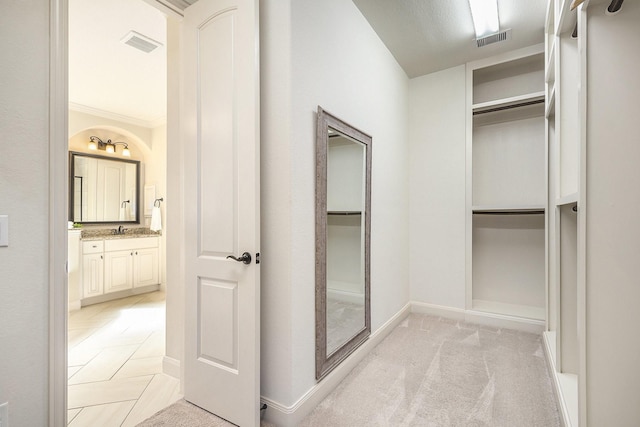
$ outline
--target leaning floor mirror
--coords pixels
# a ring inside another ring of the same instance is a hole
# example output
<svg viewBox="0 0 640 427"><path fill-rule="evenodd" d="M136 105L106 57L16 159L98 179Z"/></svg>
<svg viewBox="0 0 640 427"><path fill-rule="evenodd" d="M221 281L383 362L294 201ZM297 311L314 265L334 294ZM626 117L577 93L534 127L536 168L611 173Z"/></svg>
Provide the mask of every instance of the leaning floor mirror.
<svg viewBox="0 0 640 427"><path fill-rule="evenodd" d="M318 107L317 120L316 165L316 376L318 380L324 377L368 338L371 330L370 313L370 227L371 221L370 206L371 184L371 137Z"/></svg>

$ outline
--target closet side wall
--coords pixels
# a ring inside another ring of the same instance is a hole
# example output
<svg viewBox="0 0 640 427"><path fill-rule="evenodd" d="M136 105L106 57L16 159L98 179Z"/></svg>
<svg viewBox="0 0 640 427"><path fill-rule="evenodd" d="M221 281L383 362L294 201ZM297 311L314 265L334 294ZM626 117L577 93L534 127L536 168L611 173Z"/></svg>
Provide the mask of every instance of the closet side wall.
<svg viewBox="0 0 640 427"><path fill-rule="evenodd" d="M410 166L410 288L412 301L432 304L460 309L465 309L465 111L465 65L455 67L410 80L409 113Z"/></svg>
<svg viewBox="0 0 640 427"><path fill-rule="evenodd" d="M637 72L640 65L640 50L637 43L640 38L640 1L625 1L621 11L613 17L605 14L606 3L589 5L587 68L588 101L586 122L587 130L586 255L586 364L587 422L589 426L620 425L637 425L640 418L640 369L637 364L640 351L640 311L637 306L640 299L640 174L640 134L638 130L640 83Z"/></svg>

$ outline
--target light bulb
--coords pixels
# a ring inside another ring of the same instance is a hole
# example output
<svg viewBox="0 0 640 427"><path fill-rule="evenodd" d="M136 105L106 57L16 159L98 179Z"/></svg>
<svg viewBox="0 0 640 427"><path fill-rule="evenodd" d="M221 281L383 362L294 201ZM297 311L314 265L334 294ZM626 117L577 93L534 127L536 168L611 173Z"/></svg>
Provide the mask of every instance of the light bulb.
<svg viewBox="0 0 640 427"><path fill-rule="evenodd" d="M97 146L95 142L94 141L90 141L88 144L88 149L93 150L97 150Z"/></svg>
<svg viewBox="0 0 640 427"><path fill-rule="evenodd" d="M125 156L130 157L131 155L129 150L127 146L125 146L122 153L124 157Z"/></svg>
<svg viewBox="0 0 640 427"><path fill-rule="evenodd" d="M115 151L115 146L111 144L107 144L106 147L106 152L109 153L114 153Z"/></svg>

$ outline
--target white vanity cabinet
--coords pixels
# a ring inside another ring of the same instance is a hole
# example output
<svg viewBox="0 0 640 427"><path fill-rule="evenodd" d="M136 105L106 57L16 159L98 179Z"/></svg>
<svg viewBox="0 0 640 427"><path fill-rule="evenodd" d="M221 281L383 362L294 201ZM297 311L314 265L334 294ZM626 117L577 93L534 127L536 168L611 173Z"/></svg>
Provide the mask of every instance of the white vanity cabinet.
<svg viewBox="0 0 640 427"><path fill-rule="evenodd" d="M83 298L87 298L140 288L159 284L159 239L156 235L152 237L125 238L84 241L83 246Z"/></svg>
<svg viewBox="0 0 640 427"><path fill-rule="evenodd" d="M83 298L85 298L102 295L104 290L104 256L103 252L104 248L104 241L86 241L82 243L82 280Z"/></svg>
<svg viewBox="0 0 640 427"><path fill-rule="evenodd" d="M133 238L105 240L105 293L113 292L128 289L150 285L159 284L159 237L146 237L144 238Z"/></svg>

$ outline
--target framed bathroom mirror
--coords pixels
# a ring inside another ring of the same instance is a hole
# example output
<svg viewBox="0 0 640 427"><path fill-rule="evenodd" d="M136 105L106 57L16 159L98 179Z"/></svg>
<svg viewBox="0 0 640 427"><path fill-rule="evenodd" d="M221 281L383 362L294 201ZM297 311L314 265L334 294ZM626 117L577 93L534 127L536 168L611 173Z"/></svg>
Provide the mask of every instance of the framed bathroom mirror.
<svg viewBox="0 0 640 427"><path fill-rule="evenodd" d="M135 160L122 159L76 152L69 152L69 220L78 223L88 224L109 223L139 223L139 205L140 162Z"/></svg>
<svg viewBox="0 0 640 427"><path fill-rule="evenodd" d="M371 137L318 107L317 119L316 164L316 379L321 379L326 375L368 338L371 330L370 313L370 257Z"/></svg>

